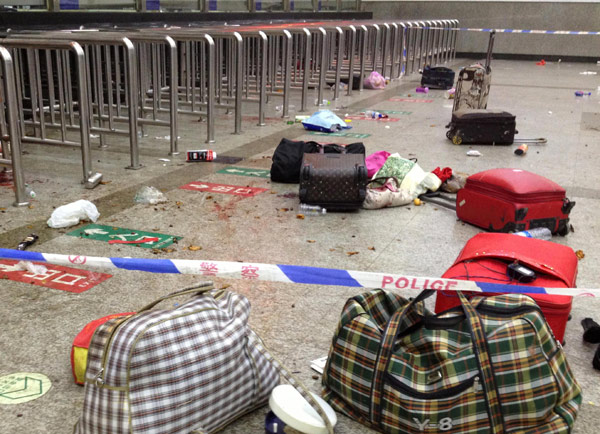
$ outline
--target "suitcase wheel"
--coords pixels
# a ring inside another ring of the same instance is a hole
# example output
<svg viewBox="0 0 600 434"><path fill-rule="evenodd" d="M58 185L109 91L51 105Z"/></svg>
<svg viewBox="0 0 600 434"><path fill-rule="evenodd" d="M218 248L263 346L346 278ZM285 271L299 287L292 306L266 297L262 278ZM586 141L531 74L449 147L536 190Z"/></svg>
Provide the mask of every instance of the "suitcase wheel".
<svg viewBox="0 0 600 434"><path fill-rule="evenodd" d="M462 138L459 132L457 132L452 138L452 140L453 144L458 145L460 145L462 142Z"/></svg>
<svg viewBox="0 0 600 434"><path fill-rule="evenodd" d="M448 130L446 133L446 137L450 140L452 140L452 139L454 132L452 130Z"/></svg>

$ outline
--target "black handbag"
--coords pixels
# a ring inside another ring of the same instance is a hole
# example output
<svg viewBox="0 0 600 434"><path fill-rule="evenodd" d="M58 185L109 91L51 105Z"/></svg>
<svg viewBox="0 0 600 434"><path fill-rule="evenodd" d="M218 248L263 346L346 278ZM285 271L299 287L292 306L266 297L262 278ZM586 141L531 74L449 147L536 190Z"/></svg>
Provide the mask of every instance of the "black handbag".
<svg viewBox="0 0 600 434"><path fill-rule="evenodd" d="M332 153L365 154L365 148L362 142L353 143L345 146L333 144L320 144L314 141L305 142L301 141L293 141L283 138L275 150L272 159L272 164L270 173L271 181L285 183L299 183L302 161L305 153L319 153L322 147L324 153Z"/></svg>

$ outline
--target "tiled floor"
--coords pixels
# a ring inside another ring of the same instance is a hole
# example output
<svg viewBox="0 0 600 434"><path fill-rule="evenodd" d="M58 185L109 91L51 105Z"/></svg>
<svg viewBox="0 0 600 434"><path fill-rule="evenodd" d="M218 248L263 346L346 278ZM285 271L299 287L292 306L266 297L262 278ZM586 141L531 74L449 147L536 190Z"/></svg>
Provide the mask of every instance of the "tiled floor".
<svg viewBox="0 0 600 434"><path fill-rule="evenodd" d="M481 230L457 220L454 212L431 204L352 213L334 213L301 220L296 217L298 185L271 183L269 179L217 172L229 166L216 163L186 163L184 153L170 158L165 129L149 128L141 142L142 170L128 170L128 144L121 138L110 138L108 148L93 148L94 168L104 174L104 183L91 191L80 186L80 159L77 150L29 145L25 156L26 180L37 194L29 208L12 208L13 195L9 187L0 187L0 247L11 248L33 231L41 237L30 251L86 256L197 259L303 265L424 276L440 276L452 263L466 241ZM568 197L578 202L571 215L575 232L552 240L586 253L579 263L578 288L599 288L600 259L598 255L600 199L598 167L600 84L597 75L581 75L585 71L598 72L598 65L558 63L537 66L535 62L495 61L489 108L505 109L517 115L518 138L547 137L548 144L530 147L526 156L518 157L512 152L517 146L455 146L445 137L445 125L450 120L451 102L444 98L445 91L433 91L425 97L432 102L389 101L393 98L426 98L413 92L420 78L416 75L392 83L386 90L362 92L341 100L340 115L356 114L365 108L398 111L396 122L353 121L351 132L369 134L364 138L335 137L336 143L364 142L368 153L384 150L415 158L425 171L447 166L469 174L496 167L520 168L538 173L566 187ZM0 405L0 433L69 433L82 408L83 389L72 382L69 357L73 338L88 321L113 313L133 311L160 296L198 280L199 276L156 274L133 271L109 271L112 277L79 294L6 280L0 280L0 316L3 320L0 338L0 376L16 372L40 372L51 378L51 391L39 399L21 405ZM335 286L320 286L215 278L216 283L248 296L252 304L251 325L264 339L268 347L316 393L321 388L309 366L310 361L326 354L343 304L359 289ZM221 155L243 158L234 167L269 169L273 152L281 138L328 141L332 138L309 135L299 124L289 125L274 111L278 101L270 102L266 127L257 127L252 106L247 107L243 135L233 135L233 118L223 113L217 120L216 144L210 146ZM85 198L95 203L101 214L97 224L182 236L171 252L154 253L148 249L74 237L66 234L83 226L52 230L45 225L54 207ZM600 373L590 365L596 347L582 342L581 319L590 316L600 320L598 299L576 296L567 329L565 352L585 395L574 433L595 433L600 407ZM180 150L204 148L205 126L195 117L180 116ZM177 188L194 181L268 189L250 198ZM229 433L263 433L266 407L247 416L224 430ZM155 186L165 193L169 202L155 206L135 204L133 199L140 186ZM340 414L336 433L361 433L370 431ZM575 98L574 90L591 90L592 97ZM482 153L480 157L467 157L466 152L472 148ZM455 70L470 61L458 60L453 66ZM291 103L300 107L296 94Z"/></svg>

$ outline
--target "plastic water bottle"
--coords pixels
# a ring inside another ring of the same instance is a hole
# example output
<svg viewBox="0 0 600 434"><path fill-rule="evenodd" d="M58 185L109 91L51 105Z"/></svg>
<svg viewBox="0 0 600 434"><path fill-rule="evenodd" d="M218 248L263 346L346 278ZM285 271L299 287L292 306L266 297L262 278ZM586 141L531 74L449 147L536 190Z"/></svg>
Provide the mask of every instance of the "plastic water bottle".
<svg viewBox="0 0 600 434"><path fill-rule="evenodd" d="M576 91L575 94L575 96L581 97L584 96L591 96L592 92L586 92L580 91Z"/></svg>
<svg viewBox="0 0 600 434"><path fill-rule="evenodd" d="M326 209L317 205L312 205L301 203L299 207L299 210L301 214L313 216L325 215L327 211L326 210Z"/></svg>
<svg viewBox="0 0 600 434"><path fill-rule="evenodd" d="M25 187L26 195L30 197L31 198L36 198L36 194L33 190L29 184L25 184Z"/></svg>
<svg viewBox="0 0 600 434"><path fill-rule="evenodd" d="M514 235L522 236L524 237L542 239L548 241L552 240L552 235L551 230L545 227L540 227L527 230L514 233Z"/></svg>

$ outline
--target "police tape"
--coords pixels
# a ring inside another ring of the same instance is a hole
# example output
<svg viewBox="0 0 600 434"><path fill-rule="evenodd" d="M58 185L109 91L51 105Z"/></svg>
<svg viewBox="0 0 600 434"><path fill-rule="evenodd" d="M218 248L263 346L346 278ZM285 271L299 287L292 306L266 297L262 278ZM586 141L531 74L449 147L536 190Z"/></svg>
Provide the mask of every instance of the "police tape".
<svg viewBox="0 0 600 434"><path fill-rule="evenodd" d="M159 259L139 258L115 258L42 253L8 249L0 249L0 258L48 263L56 265L71 266L76 265L81 267L108 270L118 269L158 273L181 274L190 274L213 277L305 284L343 286L350 287L396 289L465 291L507 293L547 294L575 296L600 296L600 289L564 288L551 288L532 286L520 286L508 284L458 280L433 277L421 277L398 274L347 270L307 266L202 260Z"/></svg>
<svg viewBox="0 0 600 434"><path fill-rule="evenodd" d="M543 34L566 35L600 35L600 31L583 31L561 30L544 30L522 29L506 29L484 28L473 28L441 27L426 26L424 27L412 27L417 28L437 30L465 31L480 32L488 32L505 33L528 34Z"/></svg>

